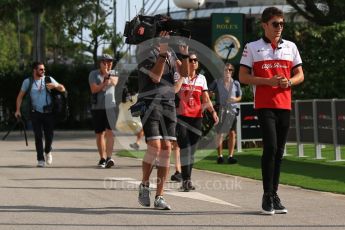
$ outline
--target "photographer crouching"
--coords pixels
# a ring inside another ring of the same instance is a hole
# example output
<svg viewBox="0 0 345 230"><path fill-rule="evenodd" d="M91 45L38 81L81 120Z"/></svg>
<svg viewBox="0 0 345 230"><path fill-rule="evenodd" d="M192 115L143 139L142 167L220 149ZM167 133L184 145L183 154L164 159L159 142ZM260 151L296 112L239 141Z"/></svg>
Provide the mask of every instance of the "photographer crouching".
<svg viewBox="0 0 345 230"><path fill-rule="evenodd" d="M15 116L18 120L22 116L21 111L21 107L24 96L28 95L29 101L29 117L32 121L33 129L35 137L35 144L37 155L37 160L38 162L37 167L45 167L45 162L49 165L52 164L52 152L51 154L54 131L54 122L53 105L50 90L54 89L64 93L65 87L57 82L53 77L45 77L45 65L41 62L33 62L33 76L25 79L22 84L21 89L16 100L16 109ZM44 132L45 146L43 149L42 132L42 128ZM50 83L47 82L49 78Z"/></svg>
<svg viewBox="0 0 345 230"><path fill-rule="evenodd" d="M149 181L153 166L155 163L157 168L157 188L154 203L154 208L164 210L169 210L172 208L167 203L163 197L164 185L169 172L170 158L172 144L171 142L176 140L175 129L176 131L176 123L175 92L179 91L184 77L188 76L188 45L179 45L179 51L181 54L181 61L177 59L176 55L173 50L169 46L169 32L165 31L160 31L158 35L159 38L155 38L153 44L146 46L142 44L138 46L137 56L139 61L138 68L139 93L138 100L142 102L146 108L142 114L140 115L147 144L147 151L143 159L142 166L142 181L139 187L139 195L138 199L140 204L147 207L150 207L150 194Z"/></svg>

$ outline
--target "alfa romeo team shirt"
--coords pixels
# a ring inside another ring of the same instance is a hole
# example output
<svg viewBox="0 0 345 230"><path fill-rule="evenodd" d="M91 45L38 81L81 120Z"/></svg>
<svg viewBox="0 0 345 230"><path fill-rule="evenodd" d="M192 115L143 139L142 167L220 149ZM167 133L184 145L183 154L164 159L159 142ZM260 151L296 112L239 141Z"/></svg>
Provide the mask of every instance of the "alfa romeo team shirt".
<svg viewBox="0 0 345 230"><path fill-rule="evenodd" d="M296 46L293 42L281 39L277 47L273 46L268 39L264 37L256 41L247 44L244 49L240 63L241 65L251 69L254 76L265 78L272 78L273 76L278 74L287 78L290 79L292 69L303 64L300 55ZM274 87L266 85L257 85L253 86L254 100L254 108L257 109L263 108L286 109L291 110L291 87L284 89L278 86Z"/></svg>
<svg viewBox="0 0 345 230"><path fill-rule="evenodd" d="M178 94L180 101L179 106L177 110L177 114L180 115L188 117L202 117L202 111L201 98L203 91L207 91L208 90L207 83L206 79L204 75L199 74L191 80L188 78L184 78L181 88Z"/></svg>

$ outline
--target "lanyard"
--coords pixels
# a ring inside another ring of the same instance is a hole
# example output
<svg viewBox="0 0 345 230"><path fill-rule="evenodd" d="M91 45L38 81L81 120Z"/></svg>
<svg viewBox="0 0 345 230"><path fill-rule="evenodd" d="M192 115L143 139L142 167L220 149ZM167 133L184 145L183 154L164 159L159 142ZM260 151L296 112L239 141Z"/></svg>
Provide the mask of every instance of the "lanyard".
<svg viewBox="0 0 345 230"><path fill-rule="evenodd" d="M195 75L194 80L194 82L190 91L189 92L189 98L191 98L193 94L194 91L197 78L198 75ZM188 86L190 87L191 84L189 83L191 82L188 78Z"/></svg>
<svg viewBox="0 0 345 230"><path fill-rule="evenodd" d="M41 79L39 87L38 86L35 80L34 81L35 84L40 94L41 92L43 83L43 79Z"/></svg>

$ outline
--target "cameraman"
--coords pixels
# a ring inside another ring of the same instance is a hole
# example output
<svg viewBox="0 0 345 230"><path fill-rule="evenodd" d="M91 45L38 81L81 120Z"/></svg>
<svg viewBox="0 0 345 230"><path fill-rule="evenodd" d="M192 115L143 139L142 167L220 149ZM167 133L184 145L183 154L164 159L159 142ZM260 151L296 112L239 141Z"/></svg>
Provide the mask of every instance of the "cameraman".
<svg viewBox="0 0 345 230"><path fill-rule="evenodd" d="M107 54L103 54L100 60L99 69L94 70L90 72L89 77L89 82L90 88L92 95L92 102L91 109L93 124L96 135L96 142L100 158L98 165L101 168L110 168L114 165L114 161L112 158L112 154L114 142L113 131L111 130L115 129L115 110L116 106L115 101L115 86L118 81L118 77L112 69L113 58Z"/></svg>
<svg viewBox="0 0 345 230"><path fill-rule="evenodd" d="M154 162L156 161L157 171L157 187L154 205L155 209L168 210L172 209L166 202L163 197L163 187L169 172L171 148L171 142L176 140L175 130L176 126L175 92L178 91L181 86L184 77L188 76L188 45L179 46L180 52L182 57L181 61L178 60L175 53L168 45L169 37L169 32L163 31L159 33L159 38L153 40L160 40L154 45L148 46L140 45L138 48L138 69L139 93L138 100L144 101L147 109L141 116L145 137L147 144L147 151L143 159L142 166L142 182L139 187L139 195L138 200L141 205L148 207L150 206L150 195L149 182L150 176Z"/></svg>
<svg viewBox="0 0 345 230"><path fill-rule="evenodd" d="M65 92L65 87L57 82L54 78L50 77L52 83L45 83L45 65L41 62L33 62L33 76L28 78L23 81L21 88L16 100L16 108L15 117L19 119L22 115L20 111L21 105L25 94L29 94L31 103L30 110L30 117L32 121L33 129L35 137L35 145L37 154L37 158L38 162L37 167L45 167L45 162L49 165L52 164L52 156L51 152L54 133L54 115L52 112L52 100L49 92L47 91L50 90L55 89L61 92ZM45 142L45 146L43 150L42 131L43 127Z"/></svg>

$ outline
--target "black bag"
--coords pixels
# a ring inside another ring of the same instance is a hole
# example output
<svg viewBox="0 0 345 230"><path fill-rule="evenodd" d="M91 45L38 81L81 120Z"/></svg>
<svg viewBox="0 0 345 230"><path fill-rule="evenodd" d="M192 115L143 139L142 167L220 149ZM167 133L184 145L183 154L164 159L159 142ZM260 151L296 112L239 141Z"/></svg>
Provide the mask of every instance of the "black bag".
<svg viewBox="0 0 345 230"><path fill-rule="evenodd" d="M146 103L143 101L137 101L136 103L131 106L130 107L129 109L131 113L132 117L138 117L144 115L146 111L147 107L146 108Z"/></svg>
<svg viewBox="0 0 345 230"><path fill-rule="evenodd" d="M206 108L203 113L202 126L201 130L202 132L202 136L206 136L210 130L211 130L214 125L214 122L213 117L211 112L209 112Z"/></svg>
<svg viewBox="0 0 345 230"><path fill-rule="evenodd" d="M57 119L57 120L61 121L65 121L68 117L69 113L68 99L68 95L67 91L61 92L57 90L54 89L50 91L47 90L50 95L51 95L52 105L52 111ZM45 78L45 83L50 83L51 81L50 77L48 76L46 77Z"/></svg>
<svg viewBox="0 0 345 230"><path fill-rule="evenodd" d="M56 118L61 121L65 121L68 117L69 113L68 100L68 95L67 91L63 92L60 92L56 90L53 90L52 95L53 112Z"/></svg>
<svg viewBox="0 0 345 230"><path fill-rule="evenodd" d="M31 113L32 109L31 95L30 95L33 82L33 78L31 77L29 77L29 87L27 91L25 92L25 96L23 98L20 109L21 113L21 115L24 119L29 120L30 118Z"/></svg>

